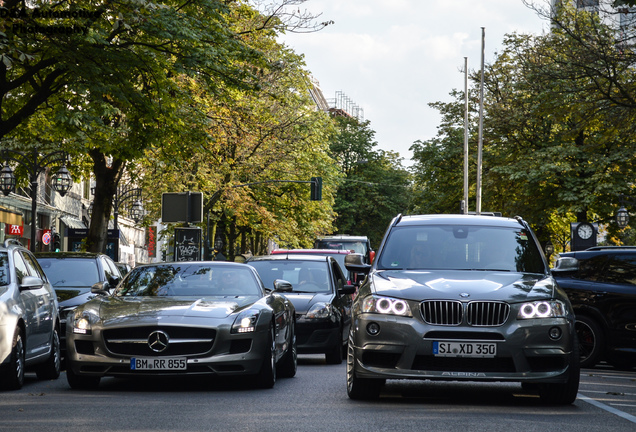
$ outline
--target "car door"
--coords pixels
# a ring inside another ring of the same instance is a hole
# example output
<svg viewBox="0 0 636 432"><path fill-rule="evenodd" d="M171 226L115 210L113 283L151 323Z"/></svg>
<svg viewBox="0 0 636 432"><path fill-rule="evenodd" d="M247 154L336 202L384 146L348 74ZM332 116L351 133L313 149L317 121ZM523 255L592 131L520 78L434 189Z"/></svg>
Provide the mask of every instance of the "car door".
<svg viewBox="0 0 636 432"><path fill-rule="evenodd" d="M342 322L343 334L343 338L347 338L348 336L351 325L351 314L352 300L351 295L342 293L341 289L347 284L347 280L337 262L333 259L330 260L331 273L333 281L333 285L336 291L334 301L334 305L340 313Z"/></svg>
<svg viewBox="0 0 636 432"><path fill-rule="evenodd" d="M25 352L26 358L31 358L38 354L42 348L42 344L45 343L42 339L40 329L42 317L39 316L40 300L41 294L38 289L33 290L19 288L19 305L22 310L22 315L25 325ZM30 275L27 265L20 251L16 250L13 253L13 259L16 277L16 281L19 287L21 286L25 277Z"/></svg>

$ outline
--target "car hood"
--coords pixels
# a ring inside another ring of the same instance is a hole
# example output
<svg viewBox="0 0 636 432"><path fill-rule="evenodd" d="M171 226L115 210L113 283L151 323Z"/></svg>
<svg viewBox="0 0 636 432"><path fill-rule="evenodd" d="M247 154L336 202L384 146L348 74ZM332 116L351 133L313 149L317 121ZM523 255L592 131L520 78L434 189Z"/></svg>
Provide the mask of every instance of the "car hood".
<svg viewBox="0 0 636 432"><path fill-rule="evenodd" d="M88 301L96 297L96 294L91 293L91 287L65 287L63 288L55 288L56 294L58 298L59 306L61 308L75 307Z"/></svg>
<svg viewBox="0 0 636 432"><path fill-rule="evenodd" d="M250 305L259 299L257 296L245 297L220 298L208 297L204 298L170 297L134 297L130 298L108 297L97 299L87 303L87 307L92 308L98 306L100 317L105 324L131 317L136 320L155 319L172 317L195 318L225 318L236 311Z"/></svg>
<svg viewBox="0 0 636 432"><path fill-rule="evenodd" d="M539 299L553 298L555 294L555 286L554 281L550 276L512 272L484 271L455 271L451 270L417 271L388 270L375 272L372 277L375 294L417 301L429 299L497 300L511 302L520 302Z"/></svg>
<svg viewBox="0 0 636 432"><path fill-rule="evenodd" d="M331 303L333 299L333 294L329 293L285 293L285 295L290 301L293 305L295 309L297 314L303 314L309 311L310 307L314 304L320 302L327 303Z"/></svg>

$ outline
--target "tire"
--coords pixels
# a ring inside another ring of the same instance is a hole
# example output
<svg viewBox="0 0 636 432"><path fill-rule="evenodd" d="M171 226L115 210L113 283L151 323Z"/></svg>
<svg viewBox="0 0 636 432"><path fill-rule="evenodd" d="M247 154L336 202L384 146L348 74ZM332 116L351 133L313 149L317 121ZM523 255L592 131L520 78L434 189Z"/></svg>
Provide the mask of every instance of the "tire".
<svg viewBox="0 0 636 432"><path fill-rule="evenodd" d="M0 381L4 389L15 390L21 389L24 383L25 363L25 350L23 338L20 329L16 329L13 340L13 345L9 363L3 367L0 377Z"/></svg>
<svg viewBox="0 0 636 432"><path fill-rule="evenodd" d="M347 351L346 373L347 377L347 393L350 399L357 400L371 400L379 398L381 389L385 382L385 379L365 379L357 377L354 366L356 361L352 333L350 333Z"/></svg>
<svg viewBox="0 0 636 432"><path fill-rule="evenodd" d="M37 377L42 380L51 380L56 379L60 376L61 368L61 349L59 335L57 329L53 330L51 349L51 353L45 362L41 365L37 367L36 372Z"/></svg>
<svg viewBox="0 0 636 432"><path fill-rule="evenodd" d="M93 389L97 388L100 382L100 377L92 376L84 376L75 374L70 364L67 364L66 368L66 372L67 380L69 384L72 389L80 390L84 390Z"/></svg>
<svg viewBox="0 0 636 432"><path fill-rule="evenodd" d="M270 326L268 341L261 369L256 378L256 386L259 388L268 389L274 387L276 380L275 353L274 326Z"/></svg>
<svg viewBox="0 0 636 432"><path fill-rule="evenodd" d="M604 353L605 337L599 324L594 320L584 315L576 317L575 327L578 338L580 354L580 368L592 368L600 361Z"/></svg>
<svg viewBox="0 0 636 432"><path fill-rule="evenodd" d="M338 338L336 346L332 348L329 352L325 353L326 363L336 365L342 363L343 359L343 351L342 336L342 332L338 332Z"/></svg>
<svg viewBox="0 0 636 432"><path fill-rule="evenodd" d="M294 330L292 325L291 336L291 343L287 350L287 351L277 365L277 375L281 377L290 378L295 376L297 371L297 353L296 338Z"/></svg>
<svg viewBox="0 0 636 432"><path fill-rule="evenodd" d="M573 403L576 399L578 391L580 378L580 357L577 340L575 342L575 346L572 353L568 380L564 383L559 383L539 384L539 395L542 402L551 405L568 405Z"/></svg>

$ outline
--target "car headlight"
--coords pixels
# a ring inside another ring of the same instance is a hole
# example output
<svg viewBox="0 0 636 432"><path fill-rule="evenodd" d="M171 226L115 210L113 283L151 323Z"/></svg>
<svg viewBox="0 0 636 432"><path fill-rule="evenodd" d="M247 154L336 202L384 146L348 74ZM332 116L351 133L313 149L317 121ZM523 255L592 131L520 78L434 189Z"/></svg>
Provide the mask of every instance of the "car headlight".
<svg viewBox="0 0 636 432"><path fill-rule="evenodd" d="M67 316L67 320L72 320L72 332L76 334L81 334L88 335L92 334L92 325L96 323L99 319L99 317L93 314L84 312L80 314L75 314L71 311Z"/></svg>
<svg viewBox="0 0 636 432"><path fill-rule="evenodd" d="M249 310L245 310L238 314L232 326L231 333L245 333L254 332L255 330L260 311L248 309Z"/></svg>
<svg viewBox="0 0 636 432"><path fill-rule="evenodd" d="M310 319L320 319L329 318L332 313L332 305L321 302L317 302L310 309L305 316L305 318Z"/></svg>
<svg viewBox="0 0 636 432"><path fill-rule="evenodd" d="M559 317L566 317L566 311L565 304L558 300L551 300L549 301L537 301L525 303L521 305L517 318L522 319L550 318Z"/></svg>
<svg viewBox="0 0 636 432"><path fill-rule="evenodd" d="M387 297L382 297L373 295L365 298L362 307L362 311L366 313L376 313L411 317L412 315L409 305L405 300Z"/></svg>

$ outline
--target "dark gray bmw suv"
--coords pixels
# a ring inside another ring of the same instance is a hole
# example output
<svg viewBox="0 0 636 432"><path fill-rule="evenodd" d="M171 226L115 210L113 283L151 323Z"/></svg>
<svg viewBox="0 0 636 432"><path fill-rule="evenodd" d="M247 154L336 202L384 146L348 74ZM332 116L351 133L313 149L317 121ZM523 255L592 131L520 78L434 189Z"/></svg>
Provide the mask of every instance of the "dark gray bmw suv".
<svg viewBox="0 0 636 432"><path fill-rule="evenodd" d="M540 247L528 224L520 218L465 215L424 215L420 216L398 216L391 222L372 265L365 264L361 254L347 255L345 262L350 271L368 273L354 302L347 358L347 392L351 399L377 398L386 379L418 379L425 380L522 382L525 388L536 389L544 402L552 404L570 404L576 399L579 383L579 358L574 314L567 296L555 283Z"/></svg>

